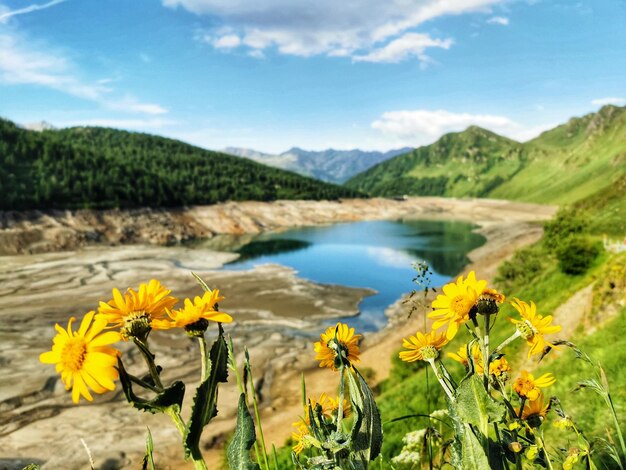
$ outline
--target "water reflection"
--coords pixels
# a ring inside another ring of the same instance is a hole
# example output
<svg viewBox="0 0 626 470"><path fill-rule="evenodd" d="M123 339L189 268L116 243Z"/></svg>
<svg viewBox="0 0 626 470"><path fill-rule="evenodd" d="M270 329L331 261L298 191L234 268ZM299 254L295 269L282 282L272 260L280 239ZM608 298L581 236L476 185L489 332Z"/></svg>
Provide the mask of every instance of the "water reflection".
<svg viewBox="0 0 626 470"><path fill-rule="evenodd" d="M295 268L300 276L318 282L376 289L378 293L363 300L359 306L361 313L359 317L350 319L350 324L364 331L377 329L385 325L384 310L405 293L410 292L415 286L412 282L415 273L412 266L415 262L426 261L433 271L432 286L440 286L447 282L468 263L467 253L484 242L484 238L472 232L472 224L444 221L369 221L293 229L281 232L269 232L254 236L247 235L241 236L216 237L202 246L239 253L241 257L223 269L245 270L259 264L276 263Z"/></svg>

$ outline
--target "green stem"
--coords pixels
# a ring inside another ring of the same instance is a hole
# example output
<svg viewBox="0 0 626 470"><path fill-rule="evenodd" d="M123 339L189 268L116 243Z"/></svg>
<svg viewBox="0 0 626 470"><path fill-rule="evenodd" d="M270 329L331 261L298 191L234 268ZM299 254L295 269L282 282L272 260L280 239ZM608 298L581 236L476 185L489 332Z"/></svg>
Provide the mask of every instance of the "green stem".
<svg viewBox="0 0 626 470"><path fill-rule="evenodd" d="M344 378L345 370L345 366L342 361L342 363L339 370L340 372L339 398L337 413L337 421L336 428L337 432L342 432L343 409L343 405L345 390Z"/></svg>
<svg viewBox="0 0 626 470"><path fill-rule="evenodd" d="M483 366L484 384L488 394L490 394L490 385L489 378L490 374L489 367L490 360L489 355L489 336L490 328L489 323L490 319L490 315L484 315L485 325L485 334L483 340L483 353L482 351L483 359Z"/></svg>
<svg viewBox="0 0 626 470"><path fill-rule="evenodd" d="M200 336L197 336L198 341L200 346L201 360L201 382L204 382L208 376L208 363L209 359L207 353L207 346L206 341L204 335Z"/></svg>
<svg viewBox="0 0 626 470"><path fill-rule="evenodd" d="M171 407L166 408L166 414L168 414L172 420L180 434L182 439L184 439L186 431L186 426L182 418L178 412ZM208 470L206 463L202 457L198 459L193 459L194 468L197 470Z"/></svg>
<svg viewBox="0 0 626 470"><path fill-rule="evenodd" d="M256 392L253 380L253 377L247 349L245 351L245 366L247 369L250 382L254 410L259 433L259 438L262 454L261 455L265 469L269 470L269 464L263 432L260 415L257 403Z"/></svg>
<svg viewBox="0 0 626 470"><path fill-rule="evenodd" d="M454 401L453 393L452 392L449 388L443 377L438 369L435 364L435 359L429 359L428 361L432 368L436 377L440 383L446 394L451 401Z"/></svg>
<svg viewBox="0 0 626 470"><path fill-rule="evenodd" d="M519 330L516 330L514 334L513 334L499 345L493 352L494 355L498 353L505 347L509 344L516 339L521 336Z"/></svg>
<svg viewBox="0 0 626 470"><path fill-rule="evenodd" d="M605 400L608 405L610 410L620 443L622 451L623 458L626 458L626 447L619 423L617 419L617 415L615 409L612 399L607 390L605 393Z"/></svg>
<svg viewBox="0 0 626 470"><path fill-rule="evenodd" d="M541 431L541 436L537 436L537 438L543 451L544 452L546 461L549 469L553 470L553 467L546 448L545 445L543 438L543 431Z"/></svg>
<svg viewBox="0 0 626 470"><path fill-rule="evenodd" d="M155 386L160 392L164 390L156 365L154 361L154 355L150 351L148 345L137 338L133 337L133 342L138 348L142 354L147 365L151 376L154 382Z"/></svg>
<svg viewBox="0 0 626 470"><path fill-rule="evenodd" d="M157 394L161 392L161 391L151 384L148 383L136 377L129 374L129 379L134 383Z"/></svg>

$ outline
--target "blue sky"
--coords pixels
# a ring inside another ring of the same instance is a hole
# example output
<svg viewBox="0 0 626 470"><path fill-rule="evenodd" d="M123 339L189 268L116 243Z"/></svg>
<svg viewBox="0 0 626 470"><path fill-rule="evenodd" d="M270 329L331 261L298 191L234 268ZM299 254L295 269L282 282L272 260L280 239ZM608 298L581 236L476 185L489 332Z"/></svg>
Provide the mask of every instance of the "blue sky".
<svg viewBox="0 0 626 470"><path fill-rule="evenodd" d="M44 120L56 126L99 125L175 137L213 150L235 145L268 152L281 152L291 147L381 150L431 143L443 134L475 124L523 141L574 116L594 111L604 103L626 104L626 1L622 0L191 0L0 0L0 115L22 124Z"/></svg>

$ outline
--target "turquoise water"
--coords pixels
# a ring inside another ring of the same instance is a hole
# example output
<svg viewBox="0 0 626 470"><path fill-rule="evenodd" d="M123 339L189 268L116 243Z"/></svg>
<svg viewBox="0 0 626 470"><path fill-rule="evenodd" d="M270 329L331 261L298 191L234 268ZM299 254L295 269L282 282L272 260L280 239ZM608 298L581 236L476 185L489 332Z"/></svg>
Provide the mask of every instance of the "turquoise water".
<svg viewBox="0 0 626 470"><path fill-rule="evenodd" d="M434 272L431 276L431 287L437 287L446 283L468 263L467 253L484 243L484 237L472 232L473 226L467 223L444 221L368 221L295 229L278 232L268 232L243 242L234 237L231 249L242 255L239 259L225 266L226 270L245 270L261 264L276 263L294 268L301 277L321 283L370 288L376 290L377 294L364 298L359 306L360 316L349 318L349 324L361 331L373 331L385 326L384 310L404 294L420 288L412 281L416 273L412 265L419 261L426 261Z"/></svg>

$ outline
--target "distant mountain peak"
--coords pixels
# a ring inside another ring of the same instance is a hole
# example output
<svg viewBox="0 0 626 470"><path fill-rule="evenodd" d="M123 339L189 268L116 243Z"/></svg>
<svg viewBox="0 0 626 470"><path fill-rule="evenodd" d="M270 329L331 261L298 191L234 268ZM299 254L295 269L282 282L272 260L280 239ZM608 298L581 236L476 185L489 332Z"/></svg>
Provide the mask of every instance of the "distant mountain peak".
<svg viewBox="0 0 626 470"><path fill-rule="evenodd" d="M346 150L338 150L330 148L322 151L306 150L296 146L280 154L267 154L249 149L230 147L223 149L225 153L247 158L268 165L296 172L300 174L335 183L343 183L351 177L383 161L387 160L400 154L409 152L412 148L402 148L386 152L370 151L363 151L358 149Z"/></svg>

